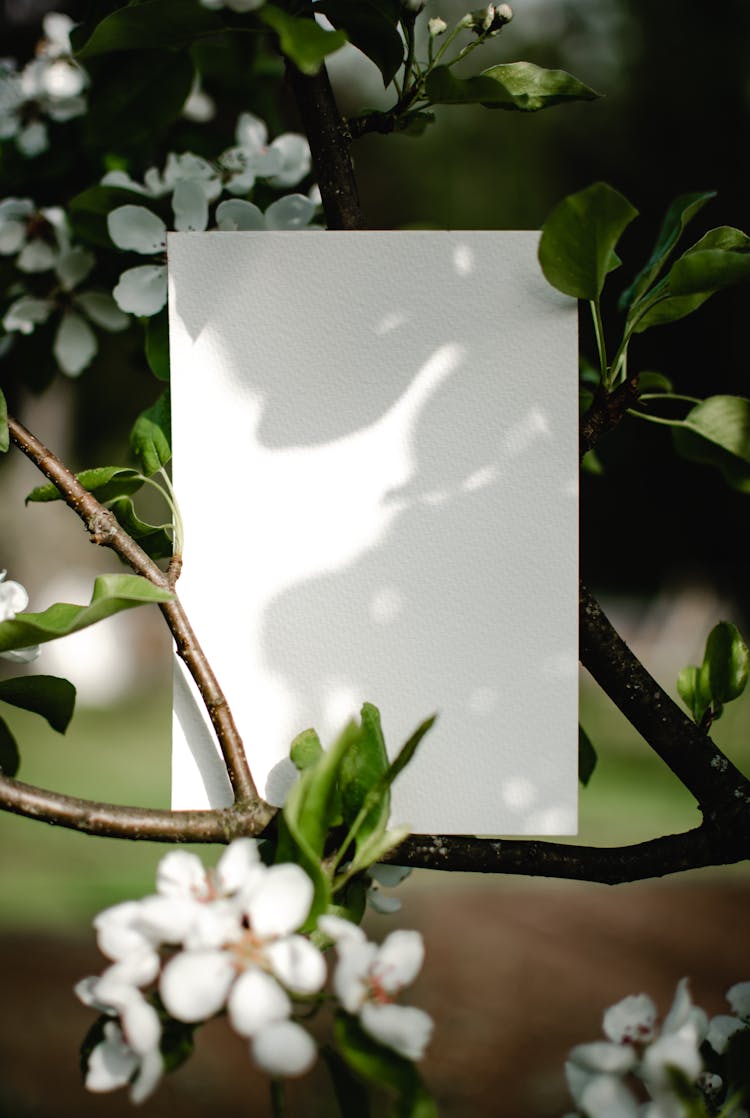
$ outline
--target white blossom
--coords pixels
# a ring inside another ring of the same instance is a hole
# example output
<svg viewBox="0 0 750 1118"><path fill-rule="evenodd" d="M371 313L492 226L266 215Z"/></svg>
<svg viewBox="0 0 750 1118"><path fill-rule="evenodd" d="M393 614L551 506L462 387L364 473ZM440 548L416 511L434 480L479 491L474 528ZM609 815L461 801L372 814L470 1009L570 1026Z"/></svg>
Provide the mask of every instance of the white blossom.
<svg viewBox="0 0 750 1118"><path fill-rule="evenodd" d="M433 1026L432 1018L420 1009L394 1004L402 989L416 978L424 959L424 948L421 935L415 931L400 930L390 933L379 947L369 941L359 927L337 916L327 915L319 918L318 925L321 931L336 943L338 960L333 979L334 992L344 1009L352 1015L357 1015L364 1029L379 1042L411 1060L421 1059L429 1041Z"/></svg>
<svg viewBox="0 0 750 1118"><path fill-rule="evenodd" d="M70 238L67 220L63 210L58 207L47 207L39 209L31 199L10 197L0 201L0 255L15 255L15 264L22 272L37 273L53 269L61 254L70 248Z"/></svg>
<svg viewBox="0 0 750 1118"><path fill-rule="evenodd" d="M31 333L37 325L44 323L60 306L62 311L53 342L53 353L61 370L69 376L78 376L89 364L98 350L98 341L89 321L109 332L118 332L128 327L129 319L118 307L110 294L94 290L76 291L77 287L89 274L95 263L94 255L81 247L72 247L58 256L54 268L61 292L46 298L23 295L13 302L3 318L3 326L8 332Z"/></svg>
<svg viewBox="0 0 750 1118"><path fill-rule="evenodd" d="M104 1039L92 1051L89 1057L86 1074L86 1087L95 1092L108 1092L131 1083L130 1097L134 1103L142 1102L153 1093L163 1072L163 1063L160 1051L161 1026L155 1009L144 997L132 980L132 972L127 966L115 965L98 978L92 977L78 982L75 991L81 1001L102 1013L118 1018L119 1023L107 1022L104 1027Z"/></svg>
<svg viewBox="0 0 750 1118"><path fill-rule="evenodd" d="M19 72L11 60L0 61L0 139L13 139L20 152L28 158L37 156L48 149L49 143L45 117L57 122L66 122L86 112L86 101L83 94L88 84L86 71L74 60L69 35L74 23L66 14L52 12L46 14L43 21L43 36L37 48L36 56Z"/></svg>
<svg viewBox="0 0 750 1118"><path fill-rule="evenodd" d="M247 112L240 115L235 130L235 145L220 156L219 163L226 176L225 186L228 192L235 195L247 194L253 187L257 178L265 178L274 186L282 188L295 185L309 173L311 165L310 149L306 137L296 133L283 133L269 144L266 124L261 119Z"/></svg>
<svg viewBox="0 0 750 1118"><path fill-rule="evenodd" d="M726 993L726 997L735 1015L721 1014L712 1018L707 1028L706 1039L710 1046L719 1054L723 1054L726 1050L730 1040L733 1035L748 1028L750 1024L750 982L741 982L733 985Z"/></svg>
<svg viewBox="0 0 750 1118"><path fill-rule="evenodd" d="M216 209L217 228L222 231L245 231L317 229L321 227L311 223L317 207L315 202L302 194L291 194L278 199L271 204L264 213L254 204L245 200L233 199L222 202Z"/></svg>
<svg viewBox="0 0 750 1118"><path fill-rule="evenodd" d="M447 24L445 20L439 17L433 17L428 22L428 30L431 37L436 37L444 33L447 29Z"/></svg>
<svg viewBox="0 0 750 1118"><path fill-rule="evenodd" d="M27 591L20 583L10 580L6 580L7 571L3 570L0 573L0 623L6 621L15 619L16 615L26 610L29 600ZM11 650L0 653L0 657L18 663L27 663L36 659L40 653L40 647L36 645L17 650Z"/></svg>

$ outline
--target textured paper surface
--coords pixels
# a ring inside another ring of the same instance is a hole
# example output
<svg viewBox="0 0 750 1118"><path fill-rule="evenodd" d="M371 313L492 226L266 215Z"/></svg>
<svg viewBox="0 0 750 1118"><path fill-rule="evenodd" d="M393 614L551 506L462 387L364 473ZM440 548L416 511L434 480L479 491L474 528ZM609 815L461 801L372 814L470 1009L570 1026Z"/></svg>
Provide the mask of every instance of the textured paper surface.
<svg viewBox="0 0 750 1118"><path fill-rule="evenodd" d="M395 787L392 820L418 832L499 834L574 833L577 823L577 355L575 306L546 285L536 261L536 232L171 233L169 243L174 482L185 523L184 566L178 589L235 714L258 786L271 802L280 803L295 774L287 755L292 736L313 725L327 745L366 699L378 705L391 755L427 715L438 711L438 722ZM202 706L180 664L176 666L174 702L173 803L179 808L226 804L232 800Z"/></svg>

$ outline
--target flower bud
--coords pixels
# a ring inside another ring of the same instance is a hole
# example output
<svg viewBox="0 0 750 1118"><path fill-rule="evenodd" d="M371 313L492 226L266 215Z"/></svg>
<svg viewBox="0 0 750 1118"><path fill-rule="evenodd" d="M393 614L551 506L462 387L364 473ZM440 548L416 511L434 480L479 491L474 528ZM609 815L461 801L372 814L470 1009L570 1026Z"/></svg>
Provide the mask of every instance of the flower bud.
<svg viewBox="0 0 750 1118"><path fill-rule="evenodd" d="M435 37L444 33L447 29L447 24L441 17L436 17L428 20L428 29L431 37Z"/></svg>

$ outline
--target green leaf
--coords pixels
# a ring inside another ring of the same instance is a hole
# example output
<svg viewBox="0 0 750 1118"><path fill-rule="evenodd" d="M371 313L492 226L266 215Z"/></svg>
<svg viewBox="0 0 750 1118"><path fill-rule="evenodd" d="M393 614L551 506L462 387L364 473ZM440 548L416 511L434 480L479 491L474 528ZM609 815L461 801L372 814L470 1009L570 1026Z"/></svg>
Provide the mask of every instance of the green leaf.
<svg viewBox="0 0 750 1118"><path fill-rule="evenodd" d="M683 420L681 426L708 441L715 444L746 463L750 463L750 400L742 397L723 395L711 396L694 407Z"/></svg>
<svg viewBox="0 0 750 1118"><path fill-rule="evenodd" d="M23 613L10 620L0 623L0 652L24 648L56 639L85 628L119 612L144 604L155 604L172 600L174 595L138 575L103 575L96 578L90 604L86 607L65 603L57 603L40 613Z"/></svg>
<svg viewBox="0 0 750 1118"><path fill-rule="evenodd" d="M334 1034L339 1053L352 1072L376 1086L390 1090L397 1096L397 1103L394 1113L399 1118L436 1118L437 1110L421 1079L414 1063L374 1040L359 1024L355 1018L340 1011L334 1020Z"/></svg>
<svg viewBox="0 0 750 1118"><path fill-rule="evenodd" d="M635 333L641 333L654 326L678 321L697 310L719 289L747 278L749 238L739 230L725 226L711 230L677 260L668 275L656 285L651 294L632 310L629 317ZM716 283L709 289L700 289L703 283ZM699 257L696 263L690 263L693 256Z"/></svg>
<svg viewBox="0 0 750 1118"><path fill-rule="evenodd" d="M341 805L337 783L342 760L348 750L360 739L361 729L353 722L348 724L334 744L327 750L322 752L317 762L303 771L290 792L283 810L288 822L302 835L311 852L318 857L322 856L329 829L341 822Z"/></svg>
<svg viewBox="0 0 750 1118"><path fill-rule="evenodd" d="M4 453L8 451L10 445L8 423L6 398L0 388L0 453Z"/></svg>
<svg viewBox="0 0 750 1118"><path fill-rule="evenodd" d="M382 74L384 85L388 86L404 62L404 45L395 23L374 0L358 0L357 4L349 0L321 0L315 10L323 13L334 27L345 32L350 42L374 62Z"/></svg>
<svg viewBox="0 0 750 1118"><path fill-rule="evenodd" d="M389 762L381 727L379 711L371 703L364 703L361 712L362 733L343 758L339 777L342 800L342 811L345 825L350 828L359 815L369 791L387 773ZM356 838L358 847L374 833L382 833L387 824L390 810L390 792L386 787L382 795L363 818L358 828Z"/></svg>
<svg viewBox="0 0 750 1118"><path fill-rule="evenodd" d="M700 670L697 666L691 665L682 669L677 678L677 690L680 697L688 708L695 722L699 724L710 704L710 695L703 693L701 685L701 675Z"/></svg>
<svg viewBox="0 0 750 1118"><path fill-rule="evenodd" d="M139 464L143 473L148 477L156 473L171 460L171 414L169 390L167 389L154 404L139 415L130 433L130 447Z"/></svg>
<svg viewBox="0 0 750 1118"><path fill-rule="evenodd" d="M107 215L114 209L124 204L143 204L143 196L123 188L98 185L90 188L75 196L69 204L68 211L73 228L78 237L100 247L113 248L107 227Z"/></svg>
<svg viewBox="0 0 750 1118"><path fill-rule="evenodd" d="M17 773L20 766L20 756L16 741L4 720L0 717L0 771L4 777L14 777Z"/></svg>
<svg viewBox="0 0 750 1118"><path fill-rule="evenodd" d="M334 1049L324 1047L322 1054L330 1074L336 1098L342 1118L370 1118L371 1112L369 1091L359 1078L353 1074L345 1062Z"/></svg>
<svg viewBox="0 0 750 1118"><path fill-rule="evenodd" d="M584 729L579 724L578 731L578 777L580 782L584 787L588 785L598 761L598 757L595 749Z"/></svg>
<svg viewBox="0 0 750 1118"><path fill-rule="evenodd" d="M171 557L174 550L169 525L153 525L142 520L136 513L131 498L123 497L110 502L108 506L118 522L149 556L155 560Z"/></svg>
<svg viewBox="0 0 750 1118"><path fill-rule="evenodd" d="M293 739L290 749L290 756L296 768L301 772L315 765L322 759L323 749L318 735L314 729L308 729L303 731Z"/></svg>
<svg viewBox="0 0 750 1118"><path fill-rule="evenodd" d="M693 219L706 203L716 197L716 191L682 194L674 200L668 209L656 240L654 248L646 264L620 298L618 305L621 310L626 310L648 290L657 278L689 222Z"/></svg>
<svg viewBox="0 0 750 1118"><path fill-rule="evenodd" d="M669 274L668 283L670 292L678 296L712 293L750 278L750 238L741 231L729 226L713 230L675 262Z"/></svg>
<svg viewBox="0 0 750 1118"><path fill-rule="evenodd" d="M326 31L312 19L294 17L267 2L258 12L259 17L277 34L281 51L293 62L302 73L309 75L316 74L326 56L339 49L348 41L346 33L340 30Z"/></svg>
<svg viewBox="0 0 750 1118"><path fill-rule="evenodd" d="M18 677L0 681L0 701L16 707L42 715L53 729L62 734L66 731L74 711L76 696L76 690L72 683L64 678L44 675Z"/></svg>
<svg viewBox="0 0 750 1118"><path fill-rule="evenodd" d="M707 640L702 670L705 674L713 701L724 704L738 698L746 687L750 665L750 651L735 625L729 622L720 622L713 628Z"/></svg>
<svg viewBox="0 0 750 1118"><path fill-rule="evenodd" d="M78 50L76 56L81 62L102 54L119 51L186 48L195 38L225 30L225 25L219 15L192 0L145 0L145 2L120 7L98 23L90 36Z"/></svg>
<svg viewBox="0 0 750 1118"><path fill-rule="evenodd" d="M139 143L152 145L180 115L194 81L194 66L188 52L145 50L121 52L92 59L87 65L92 78L88 112L85 121L87 143L112 150Z"/></svg>
<svg viewBox="0 0 750 1118"><path fill-rule="evenodd" d="M637 215L637 211L621 194L605 183L600 182L565 198L555 207L543 226L539 249L539 260L545 276L550 284L564 293L580 299L596 300L600 295L611 264L615 247L625 229Z"/></svg>
<svg viewBox="0 0 750 1118"><path fill-rule="evenodd" d="M638 389L640 393L649 392L656 392L673 393L674 387L671 380L662 373L651 371L645 371L638 374Z"/></svg>
<svg viewBox="0 0 750 1118"><path fill-rule="evenodd" d="M456 77L448 66L436 66L427 77L426 92L430 104L481 104L485 107L528 112L538 111L564 102L596 99L601 96L566 71L545 69L529 62L517 62L494 66L473 77L464 79Z"/></svg>
<svg viewBox="0 0 750 1118"><path fill-rule="evenodd" d="M169 332L168 313L166 309L158 314L147 319L145 330L145 352L149 366L155 377L160 380L169 382L170 378Z"/></svg>
<svg viewBox="0 0 750 1118"><path fill-rule="evenodd" d="M593 476L603 476L605 471L601 460L595 450L591 448L583 457L581 461L581 470Z"/></svg>
<svg viewBox="0 0 750 1118"><path fill-rule="evenodd" d="M350 827L350 833L355 839L363 823L380 804L386 792L413 757L423 738L435 722L437 715L433 715L420 724L401 749L394 760L380 777L371 785L364 798L359 813ZM348 873L359 872L382 857L410 833L408 827L387 832L383 835L379 830L373 831L371 838L358 848Z"/></svg>
<svg viewBox="0 0 750 1118"><path fill-rule="evenodd" d="M673 426L672 437L675 449L679 455L689 461L718 468L729 486L740 492L750 493L750 466L741 459L716 444L705 439L682 426Z"/></svg>
<svg viewBox="0 0 750 1118"><path fill-rule="evenodd" d="M99 467L85 470L75 476L81 485L95 496L97 500L104 502L139 491L143 483L143 477L139 472L130 468L113 467ZM37 503L50 502L62 499L60 492L53 482L33 489L26 498L26 503Z"/></svg>

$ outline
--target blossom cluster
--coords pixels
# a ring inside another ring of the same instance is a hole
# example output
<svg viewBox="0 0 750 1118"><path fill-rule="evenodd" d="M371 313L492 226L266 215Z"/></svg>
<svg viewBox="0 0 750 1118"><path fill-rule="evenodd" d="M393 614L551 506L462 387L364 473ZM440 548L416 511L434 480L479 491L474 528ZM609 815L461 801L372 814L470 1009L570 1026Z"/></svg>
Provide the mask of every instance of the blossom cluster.
<svg viewBox="0 0 750 1118"><path fill-rule="evenodd" d="M20 153L29 158L38 156L49 148L47 119L57 122L65 122L85 113L87 107L84 92L88 83L87 73L73 58L69 35L74 25L70 17L62 13L50 12L43 19L43 36L37 48L36 57L19 70L12 59L0 59L0 140L13 140Z"/></svg>
<svg viewBox="0 0 750 1118"><path fill-rule="evenodd" d="M305 1074L317 1059L317 1046L310 1033L295 1019L296 1007L308 1009L322 999L328 971L320 945L335 942L339 959L332 978L334 1000L378 1041L411 1060L423 1054L433 1023L423 1011L394 1004L399 992L419 973L424 949L418 932L392 932L380 947L368 942L360 928L337 915L323 915L310 935L299 932L307 924L314 893L314 884L302 868L292 862L265 866L252 839L237 839L228 847L213 870L206 870L197 855L182 851L169 852L158 866L155 894L107 909L95 918L99 947L111 963L101 975L84 978L75 989L80 1000L104 1016L88 1055L86 1086L97 1093L128 1086L134 1103L150 1096L164 1071L165 1041L171 1021L191 1028L219 1014L226 1015L232 1028L248 1041L252 1061L271 1077L291 1077Z"/></svg>
<svg viewBox="0 0 750 1118"><path fill-rule="evenodd" d="M27 608L29 600L27 591L20 583L10 580L6 580L7 571L3 570L0 573L0 622L12 620ZM18 650L13 650L0 653L0 657L18 663L27 663L36 659L40 653L40 647L36 645Z"/></svg>
<svg viewBox="0 0 750 1118"><path fill-rule="evenodd" d="M62 373L77 377L90 363L99 348L94 327L110 332L125 330L135 316L151 317L164 308L167 299L166 222L146 204L170 199L175 231L204 231L210 226L209 206L217 201L214 227L220 230L279 230L320 228L311 223L320 201L317 193L284 195L270 204L264 212L246 197L260 178L274 189L297 185L310 171L311 161L307 140L297 133L284 133L269 143L266 124L248 112L238 119L234 145L212 162L189 152L168 154L163 171L150 167L141 183L123 171L110 171L102 178L102 185L127 190L134 196L134 203L116 206L107 216L108 232L116 249L152 257L154 262L125 269L112 293L94 287L79 289L95 268L96 258L90 250L74 243L66 213L59 207L38 207L32 199L11 197L0 201L0 256L10 257L22 277L11 289L13 296L1 319L7 338L31 334L40 324L56 321L52 352Z"/></svg>
<svg viewBox="0 0 750 1118"><path fill-rule="evenodd" d="M288 194L270 204L265 213L245 197L261 178L272 187L281 189L298 184L310 171L311 159L308 143L301 134L284 133L269 143L265 122L250 113L242 113L235 130L235 144L212 162L191 153L169 154L163 172L151 167L140 184L122 171L111 171L102 179L103 185L121 187L152 201L171 196L172 227L176 232L205 231L209 226L209 207L225 192L231 196L218 204L215 213L216 228L221 231L309 229L318 204L316 195ZM135 266L123 272L113 294L121 311L150 318L164 307L167 298L166 243L168 225L146 205L128 204L113 208L107 221L110 238L119 249L157 258L158 263Z"/></svg>
<svg viewBox="0 0 750 1118"><path fill-rule="evenodd" d="M587 1118L685 1118L696 1112L692 1102L710 1101L711 1113L717 1112L717 1104L727 1092L727 1086L719 1075L706 1068L703 1051L724 1054L731 1036L750 1025L750 982L743 982L732 987L727 996L736 1016L721 1015L710 1020L704 1010L693 1003L684 977L678 984L671 1008L660 1024L655 1003L647 994L631 995L606 1010L603 1017L603 1029L606 1039L578 1045L571 1052L565 1068L568 1086L579 1110L576 1116L583 1115ZM734 1118L747 1118L747 1113L733 1105L731 1112ZM644 1104L639 1101L644 1091L649 1101Z"/></svg>

